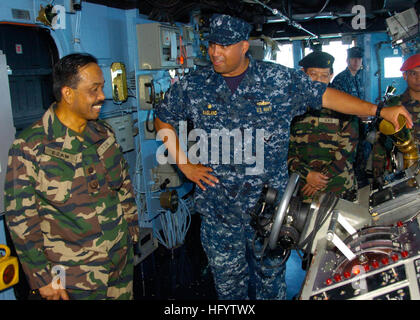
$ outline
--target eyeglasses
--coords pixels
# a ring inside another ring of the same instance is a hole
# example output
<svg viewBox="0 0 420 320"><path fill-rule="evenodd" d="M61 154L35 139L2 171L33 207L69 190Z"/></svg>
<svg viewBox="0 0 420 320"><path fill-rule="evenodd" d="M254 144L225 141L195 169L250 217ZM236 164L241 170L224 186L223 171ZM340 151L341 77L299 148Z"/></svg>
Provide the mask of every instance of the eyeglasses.
<svg viewBox="0 0 420 320"><path fill-rule="evenodd" d="M327 73L320 73L311 71L307 74L313 79L319 79L323 81L329 81L330 77L330 73L326 74Z"/></svg>

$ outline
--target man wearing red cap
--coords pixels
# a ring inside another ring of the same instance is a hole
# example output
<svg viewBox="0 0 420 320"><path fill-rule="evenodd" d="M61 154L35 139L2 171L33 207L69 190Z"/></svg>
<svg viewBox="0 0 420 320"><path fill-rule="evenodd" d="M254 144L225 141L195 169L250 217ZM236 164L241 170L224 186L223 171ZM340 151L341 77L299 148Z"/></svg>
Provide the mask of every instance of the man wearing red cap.
<svg viewBox="0 0 420 320"><path fill-rule="evenodd" d="M413 121L413 127L411 131L417 147L420 143L420 54L414 54L404 62L400 70L403 71L403 77L407 84L407 90L401 95L391 98L386 106L403 105L411 113ZM392 141L381 133L373 148L373 173L374 177L381 177L385 172L387 163L386 159L390 156L392 148Z"/></svg>

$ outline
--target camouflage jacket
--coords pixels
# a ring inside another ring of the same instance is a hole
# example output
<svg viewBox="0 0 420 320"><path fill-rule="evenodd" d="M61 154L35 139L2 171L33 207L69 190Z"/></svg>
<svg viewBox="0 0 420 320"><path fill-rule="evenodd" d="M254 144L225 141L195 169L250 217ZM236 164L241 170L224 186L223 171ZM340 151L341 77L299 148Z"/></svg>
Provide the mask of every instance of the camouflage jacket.
<svg viewBox="0 0 420 320"><path fill-rule="evenodd" d="M121 268L125 263L128 250L132 250L132 243L138 241L139 226L136 206L127 166L111 128L104 121L89 121L83 134L79 135L63 125L56 117L53 104L38 122L24 130L13 143L9 151L8 166L5 185L5 203L6 219L17 252L31 288L39 288L52 282L51 269L56 265L64 266L66 273L66 288L93 290L106 284L111 269Z"/></svg>
<svg viewBox="0 0 420 320"><path fill-rule="evenodd" d="M361 99L365 99L365 89L364 72L362 68L353 76L348 68L341 72L333 79L331 86L336 89L340 90L357 97Z"/></svg>
<svg viewBox="0 0 420 320"><path fill-rule="evenodd" d="M373 146L372 153L372 169L374 177L378 177L382 176L387 168L388 161L393 145L391 138L388 137L379 132L379 129L377 132L377 138ZM408 88L404 93L398 96L393 97L387 101L386 106L390 106L403 105L410 113L412 117L413 121L413 127L414 128L410 129L413 137L418 147L420 144L420 101L411 99Z"/></svg>
<svg viewBox="0 0 420 320"><path fill-rule="evenodd" d="M354 117L338 113L334 111L326 109L320 111L312 110L301 116L296 117L292 122L290 143L289 147L288 164L290 172L296 172L301 176L303 183L306 183L306 177L310 171L316 171L325 174L329 179L329 183L323 192L333 192L339 197L343 192L355 188L355 180L353 167L358 139L358 127Z"/></svg>
<svg viewBox="0 0 420 320"><path fill-rule="evenodd" d="M279 190L281 195L288 181L287 158L290 125L292 118L306 111L306 106L321 108L323 94L326 88L326 84L313 82L305 73L277 64L253 60L250 56L249 68L237 89L232 93L222 75L215 72L211 66L200 68L173 85L165 96L164 102L156 108L156 114L159 119L177 128L179 121L191 120L197 133L205 134L201 153L207 152L209 159L201 159L202 164L210 166L213 170L212 174L221 181L214 187L209 187L206 191L196 188L196 206L198 212L211 214L207 209L209 201L232 204L237 201L241 204L243 213L256 204L265 182ZM227 141L233 141L234 146L229 146L227 159L222 158L225 140L216 136L224 130L229 135ZM262 165L255 158L262 160ZM215 153L215 149L222 152ZM250 172L251 167L254 171Z"/></svg>

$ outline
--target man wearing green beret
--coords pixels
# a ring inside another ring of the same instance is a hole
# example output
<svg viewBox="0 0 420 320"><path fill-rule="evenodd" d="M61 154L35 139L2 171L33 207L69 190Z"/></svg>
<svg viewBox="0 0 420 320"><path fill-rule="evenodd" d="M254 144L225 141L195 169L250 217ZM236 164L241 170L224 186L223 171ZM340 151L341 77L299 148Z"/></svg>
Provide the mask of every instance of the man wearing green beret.
<svg viewBox="0 0 420 320"><path fill-rule="evenodd" d="M305 202L309 202L322 192L333 192L339 197L354 201L356 182L353 167L357 144L358 134L357 122L352 121L353 116L347 115L328 109L313 110L308 108L307 113L294 118L292 123L288 159L289 171L298 173L301 178L302 187L301 192ZM333 75L333 67L334 57L327 53L319 51L315 51L303 58L299 63L305 73L309 75L312 80L329 84Z"/></svg>

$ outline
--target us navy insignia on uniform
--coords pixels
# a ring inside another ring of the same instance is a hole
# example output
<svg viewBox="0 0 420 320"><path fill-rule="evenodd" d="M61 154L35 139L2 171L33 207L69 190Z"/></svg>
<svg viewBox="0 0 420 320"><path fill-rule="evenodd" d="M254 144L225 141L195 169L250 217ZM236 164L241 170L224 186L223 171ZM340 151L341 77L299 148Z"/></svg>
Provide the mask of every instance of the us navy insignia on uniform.
<svg viewBox="0 0 420 320"><path fill-rule="evenodd" d="M258 113L267 113L272 111L272 106L270 105L267 106L261 107L257 107L256 110Z"/></svg>
<svg viewBox="0 0 420 320"><path fill-rule="evenodd" d="M260 106L265 106L270 105L270 102L268 101L263 101L265 100L257 102L257 105Z"/></svg>
<svg viewBox="0 0 420 320"><path fill-rule="evenodd" d="M256 111L259 113L262 113L271 112L272 110L271 102L269 101L261 100L263 101L259 101L255 104L259 107L256 107Z"/></svg>

